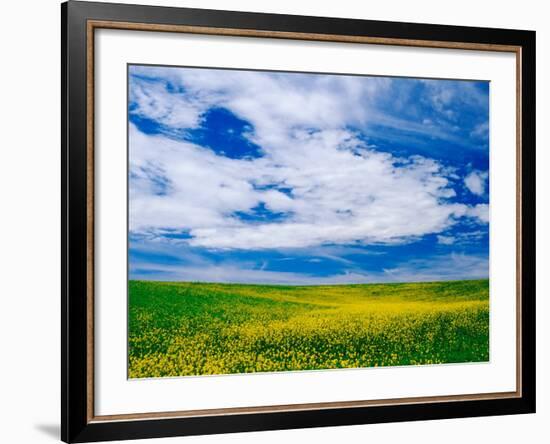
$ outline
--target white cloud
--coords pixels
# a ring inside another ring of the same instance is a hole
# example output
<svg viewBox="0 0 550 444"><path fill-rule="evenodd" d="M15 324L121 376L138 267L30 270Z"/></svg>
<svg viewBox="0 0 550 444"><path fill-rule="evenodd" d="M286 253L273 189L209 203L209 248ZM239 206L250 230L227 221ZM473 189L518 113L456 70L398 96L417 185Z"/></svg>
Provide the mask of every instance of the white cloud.
<svg viewBox="0 0 550 444"><path fill-rule="evenodd" d="M130 101L133 102L135 107L131 112L141 117L143 117L154 120L159 123L170 127L181 128L193 128L199 125L201 113L206 109L206 103L198 98L189 97L188 95L174 93L167 91L166 84L159 82L133 80L130 90Z"/></svg>
<svg viewBox="0 0 550 444"><path fill-rule="evenodd" d="M476 218L483 223L489 223L489 205L487 204L479 204L474 206L467 209L466 215L471 217Z"/></svg>
<svg viewBox="0 0 550 444"><path fill-rule="evenodd" d="M442 245L462 245L479 242L483 238L488 235L488 232L483 230L475 230L473 231L461 231L455 232L451 235L437 235L438 243ZM480 207L480 208L468 211L468 213L478 213L476 214L469 214L473 217L484 223L488 222L488 208L484 207Z"/></svg>
<svg viewBox="0 0 550 444"><path fill-rule="evenodd" d="M437 238L438 243L444 245L452 245L455 241L456 240L455 237L451 236L442 235L438 235Z"/></svg>
<svg viewBox="0 0 550 444"><path fill-rule="evenodd" d="M145 76L133 77L132 84L136 92L131 98L136 102L139 112L157 119L162 119L162 123L176 126L186 120L172 117L173 112L178 116L184 113L191 126L196 125L199 113L210 106L224 106L239 116L253 123L264 141L272 136L276 138L281 129L299 126L333 128L351 123L365 121L369 104L377 94L382 93L390 84L390 79L374 78L365 81L353 76L318 76L296 75L291 78L285 75L247 71L217 70L195 70L143 67L133 67L133 73ZM173 94L166 90L167 81L176 88L181 88L181 93ZM160 76L165 82L153 82L146 78L154 78ZM174 106L178 102L182 106Z"/></svg>
<svg viewBox="0 0 550 444"><path fill-rule="evenodd" d="M388 79L373 78L369 83L353 77L292 77L252 72L179 70L159 69L158 73L181 87L181 94L168 94L165 87L136 92L138 111L167 125L189 128L199 124L202 112L210 107L221 105L252 124L253 129L248 136L261 147L263 156L255 159L231 159L194 144L141 133L132 125L130 129L130 166L132 174L130 194L130 229L134 232L148 232L167 228L190 231L189 245L215 249L255 249L312 247L327 244L368 244L406 242L429 233L441 233L463 216L487 220L484 208L448 202L455 194L448 179L449 171L436 161L418 156L405 159L373 150L348 129L350 124L369 122L371 101L388 87ZM247 212L261 204L272 212L285 214L286 218L277 222L247 222L235 216L235 212ZM291 197L275 189L265 189L268 184L292 189ZM159 176L169 187L166 193L158 193Z"/></svg>
<svg viewBox="0 0 550 444"><path fill-rule="evenodd" d="M484 195L486 191L486 184L488 177L488 173L482 171L474 170L467 175L464 180L465 185L471 193L480 196Z"/></svg>
<svg viewBox="0 0 550 444"><path fill-rule="evenodd" d="M169 194L159 195L144 185L131 186L130 229L137 232L166 228L189 230L193 238L189 241L192 245L213 248L288 248L309 247L327 243L344 244L359 242L364 244L400 242L429 233L441 232L453 224L457 217L466 216L484 218L484 207L469 208L463 204L447 203L446 198L454 196L448 181L442 174L442 167L433 160L417 157L404 162L389 155L364 149L358 157L351 149L360 147L360 142L345 133L324 132L294 139L292 153L276 152L254 160L229 159L188 143L172 141L162 137L145 135L131 127L132 171L147 167L162 171L171 187ZM236 211L246 212L262 203L271 211L289 215L281 222L247 223L233 216ZM274 189L262 190L252 185L265 185L274 183L293 189L291 197Z"/></svg>

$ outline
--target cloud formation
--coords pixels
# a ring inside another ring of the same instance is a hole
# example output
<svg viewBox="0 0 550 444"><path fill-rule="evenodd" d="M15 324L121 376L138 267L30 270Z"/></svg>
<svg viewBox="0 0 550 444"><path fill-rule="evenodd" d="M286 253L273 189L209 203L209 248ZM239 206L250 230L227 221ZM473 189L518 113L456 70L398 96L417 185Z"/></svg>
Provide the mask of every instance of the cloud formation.
<svg viewBox="0 0 550 444"><path fill-rule="evenodd" d="M309 247L327 244L362 244L406 242L429 233L442 232L462 217L483 217L475 207L449 201L455 194L447 177L451 172L437 161L421 156L399 157L372 149L351 126L368 122L371 99L388 89L388 79L328 76L290 76L254 72L175 70L162 70L163 78L178 86L168 90L165 83L139 79L132 89L133 112L179 131L197 126L207 109L222 106L249 122L253 130L244 136L261 147L263 156L253 159L232 159L188 141L177 140L161 135L145 135L132 125L130 129L131 188L130 225L132 231L141 232L168 228L188 231L191 245L216 249L252 249ZM252 214L260 206L276 218L267 218L263 222L244 220L236 214ZM439 93L437 103L446 104L445 97ZM159 184L165 184L166 192L159 192Z"/></svg>

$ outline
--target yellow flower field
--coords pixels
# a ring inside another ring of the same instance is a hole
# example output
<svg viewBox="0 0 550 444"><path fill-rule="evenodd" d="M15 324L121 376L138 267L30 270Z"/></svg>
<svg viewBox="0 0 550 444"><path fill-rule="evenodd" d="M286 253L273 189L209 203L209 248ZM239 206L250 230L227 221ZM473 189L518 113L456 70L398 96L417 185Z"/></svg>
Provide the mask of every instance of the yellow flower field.
<svg viewBox="0 0 550 444"><path fill-rule="evenodd" d="M135 378L328 369L489 361L489 284L488 280L422 283L310 286L293 286L129 281L129 378Z"/></svg>

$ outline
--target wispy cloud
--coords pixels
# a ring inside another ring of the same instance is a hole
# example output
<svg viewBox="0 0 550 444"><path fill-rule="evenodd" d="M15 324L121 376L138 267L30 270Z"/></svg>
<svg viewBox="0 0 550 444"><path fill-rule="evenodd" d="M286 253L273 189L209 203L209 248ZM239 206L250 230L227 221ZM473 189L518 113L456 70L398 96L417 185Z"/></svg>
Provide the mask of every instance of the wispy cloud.
<svg viewBox="0 0 550 444"><path fill-rule="evenodd" d="M380 281L409 282L449 280L474 279L488 278L488 258L484 256L469 255L452 253L447 255L437 256L413 260L398 267L383 271L387 278Z"/></svg>
<svg viewBox="0 0 550 444"><path fill-rule="evenodd" d="M438 243L445 245L452 245L455 241L456 240L453 236L437 235L437 239Z"/></svg>
<svg viewBox="0 0 550 444"><path fill-rule="evenodd" d="M202 261L198 264L189 263L185 265L160 263L158 261L144 262L139 261L135 263L131 275L131 279L151 279L169 281L190 281L279 284L308 285L353 284L387 282L412 282L488 278L488 259L486 255L469 255L462 253L451 253L404 261L392 267L370 270L362 270L358 268L348 268L336 273L325 275L318 275L290 270L282 271L268 270L264 261L260 267L256 267L252 264L232 261L220 264L206 262Z"/></svg>

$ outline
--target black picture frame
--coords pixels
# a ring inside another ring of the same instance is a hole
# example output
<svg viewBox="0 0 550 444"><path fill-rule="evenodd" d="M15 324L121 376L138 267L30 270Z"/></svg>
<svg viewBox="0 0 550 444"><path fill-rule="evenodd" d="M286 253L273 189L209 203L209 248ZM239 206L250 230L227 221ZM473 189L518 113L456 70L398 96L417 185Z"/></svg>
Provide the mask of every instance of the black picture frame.
<svg viewBox="0 0 550 444"><path fill-rule="evenodd" d="M84 442L313 427L530 413L535 412L535 70L535 31L528 31L420 24L254 13L69 1L61 5L62 102L62 176L62 241L61 386L61 439L66 442ZM518 73L521 79L521 96L519 139L521 143L520 176L521 246L518 264L522 269L518 290L521 294L519 338L521 392L518 396L493 399L445 400L434 402L392 403L381 405L284 411L240 413L220 415L99 421L90 416L90 374L93 370L88 357L93 324L90 313L88 297L90 282L89 220L90 216L88 176L90 165L87 149L90 142L87 80L90 75L87 42L91 20L98 21L217 28L271 32L372 38L376 39L439 42L439 46L451 48L456 41L462 44L505 45L517 47L521 58Z"/></svg>

